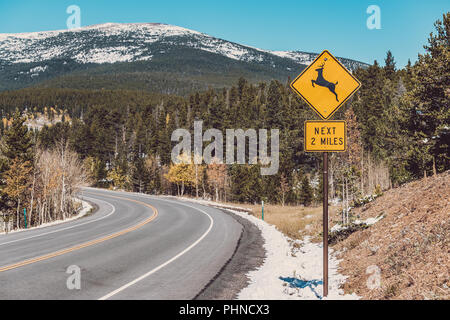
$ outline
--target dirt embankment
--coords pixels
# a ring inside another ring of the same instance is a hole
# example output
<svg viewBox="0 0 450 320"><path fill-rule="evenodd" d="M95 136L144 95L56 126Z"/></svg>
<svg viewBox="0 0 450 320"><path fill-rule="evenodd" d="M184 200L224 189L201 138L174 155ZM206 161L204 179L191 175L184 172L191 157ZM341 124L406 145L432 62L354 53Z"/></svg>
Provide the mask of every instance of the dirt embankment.
<svg viewBox="0 0 450 320"><path fill-rule="evenodd" d="M339 255L343 260L340 265L342 273L349 276L344 288L347 293L355 292L365 299L450 299L450 179L450 170L440 175L423 179L389 191L381 197L361 208L355 209L355 213L363 219L383 214L384 218L366 230L356 232L333 247L344 252ZM375 281L376 269L380 271L380 282Z"/></svg>

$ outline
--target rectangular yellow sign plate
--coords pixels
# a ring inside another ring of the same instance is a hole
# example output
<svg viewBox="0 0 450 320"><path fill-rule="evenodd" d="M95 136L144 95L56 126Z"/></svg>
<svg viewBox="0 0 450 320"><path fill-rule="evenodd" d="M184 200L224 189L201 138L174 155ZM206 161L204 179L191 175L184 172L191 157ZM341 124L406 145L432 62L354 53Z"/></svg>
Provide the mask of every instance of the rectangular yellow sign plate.
<svg viewBox="0 0 450 320"><path fill-rule="evenodd" d="M291 87L302 99L308 103L310 107L318 113L323 120L329 119L362 85L331 53L325 50L291 83Z"/></svg>
<svg viewBox="0 0 450 320"><path fill-rule="evenodd" d="M304 128L304 148L306 152L345 152L347 145L347 132L346 121L336 120L338 121L305 121Z"/></svg>

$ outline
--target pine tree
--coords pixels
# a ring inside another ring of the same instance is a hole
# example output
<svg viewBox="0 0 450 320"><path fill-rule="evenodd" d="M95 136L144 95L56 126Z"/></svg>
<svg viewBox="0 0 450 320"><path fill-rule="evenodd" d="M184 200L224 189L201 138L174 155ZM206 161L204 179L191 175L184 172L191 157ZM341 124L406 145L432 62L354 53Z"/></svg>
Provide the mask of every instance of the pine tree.
<svg viewBox="0 0 450 320"><path fill-rule="evenodd" d="M24 124L26 120L22 116L19 111L16 111L11 125L5 133L4 138L4 145L1 151L4 156L11 162L15 159L18 159L23 162L28 162L30 165L33 161L32 142L31 135L27 128Z"/></svg>
<svg viewBox="0 0 450 320"><path fill-rule="evenodd" d="M427 172L436 171L441 172L450 169L450 128L449 130L450 119L450 13L445 13L442 21L438 20L435 24L436 32L431 34L428 40L428 45L423 47L428 51L423 55L419 55L419 59L413 70L413 78L414 86L411 96L412 108L416 109L412 115L416 120L412 122L415 128L411 128L415 133L415 150L412 154L417 160L415 161L422 172Z"/></svg>
<svg viewBox="0 0 450 320"><path fill-rule="evenodd" d="M235 200L239 202L260 202L261 198L263 194L262 189L262 178L260 174L260 165L241 165L235 164L231 166L230 174L231 182L231 192Z"/></svg>
<svg viewBox="0 0 450 320"><path fill-rule="evenodd" d="M152 194L156 194L160 191L161 187L161 182L160 173L161 169L159 167L156 159L153 155L149 155L145 160L144 164L146 173L148 174L148 182L147 189L146 191Z"/></svg>
<svg viewBox="0 0 450 320"><path fill-rule="evenodd" d="M310 184L309 178L305 175L303 178L301 186L300 201L300 203L304 205L304 206L308 206L312 203L313 197L313 191Z"/></svg>
<svg viewBox="0 0 450 320"><path fill-rule="evenodd" d="M285 206L286 198L287 194L290 190L291 189L287 178L285 174L283 173L282 173L280 178L280 182L279 191L281 195L281 202L282 206Z"/></svg>
<svg viewBox="0 0 450 320"><path fill-rule="evenodd" d="M385 64L384 71L387 78L391 80L394 80L396 73L396 65L392 52L389 50L387 53L385 60Z"/></svg>
<svg viewBox="0 0 450 320"><path fill-rule="evenodd" d="M321 164L321 170L317 173L319 182L316 189L315 196L315 200L317 203L321 203L323 200L323 174L321 174L323 166Z"/></svg>
<svg viewBox="0 0 450 320"><path fill-rule="evenodd" d="M4 122L3 119L0 119L0 136L2 136L5 130Z"/></svg>
<svg viewBox="0 0 450 320"><path fill-rule="evenodd" d="M282 85L277 81L271 81L268 89L267 98L268 122L268 126L274 129L279 129L283 128L283 121L285 116L283 108L283 104L282 93L281 89Z"/></svg>

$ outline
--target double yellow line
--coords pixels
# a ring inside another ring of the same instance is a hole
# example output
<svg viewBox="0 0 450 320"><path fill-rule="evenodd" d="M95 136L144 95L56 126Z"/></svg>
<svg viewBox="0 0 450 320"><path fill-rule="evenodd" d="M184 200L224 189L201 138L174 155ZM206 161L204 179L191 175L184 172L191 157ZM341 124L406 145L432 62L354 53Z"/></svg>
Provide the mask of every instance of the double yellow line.
<svg viewBox="0 0 450 320"><path fill-rule="evenodd" d="M138 224L134 226L110 235L97 239L72 247L51 253L38 257L27 260L3 267L0 267L0 272L2 272L14 269L31 264L41 261L47 260L62 255L106 241L120 236L136 230L147 224L152 221L158 216L158 212L156 208L149 204L140 201L116 196L93 193L89 193L91 194L103 196L125 200L134 202L148 207L152 209L153 215L147 219Z"/></svg>

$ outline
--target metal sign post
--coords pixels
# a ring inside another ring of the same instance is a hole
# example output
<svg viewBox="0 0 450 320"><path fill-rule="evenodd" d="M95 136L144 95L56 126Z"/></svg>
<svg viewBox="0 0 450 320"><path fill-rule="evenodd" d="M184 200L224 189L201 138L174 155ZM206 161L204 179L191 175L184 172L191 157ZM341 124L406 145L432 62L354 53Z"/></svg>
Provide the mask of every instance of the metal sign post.
<svg viewBox="0 0 450 320"><path fill-rule="evenodd" d="M326 297L328 296L328 153L324 151L323 156L323 296Z"/></svg>

